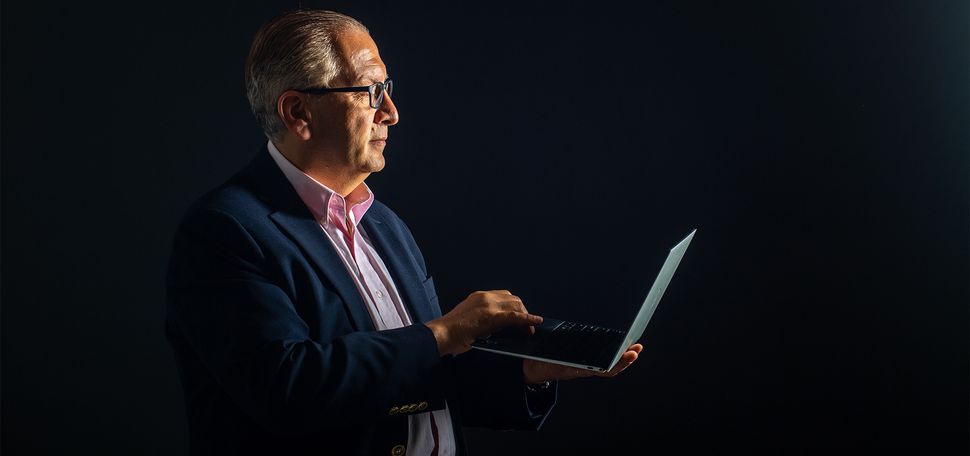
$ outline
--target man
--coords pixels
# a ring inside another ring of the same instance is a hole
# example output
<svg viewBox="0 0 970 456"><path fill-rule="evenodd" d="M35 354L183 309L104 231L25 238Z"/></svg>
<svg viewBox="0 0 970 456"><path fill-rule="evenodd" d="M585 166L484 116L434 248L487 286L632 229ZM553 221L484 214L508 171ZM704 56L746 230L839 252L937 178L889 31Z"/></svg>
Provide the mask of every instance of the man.
<svg viewBox="0 0 970 456"><path fill-rule="evenodd" d="M505 290L474 292L443 316L423 257L406 225L388 208L376 200L363 180L383 168L388 129L400 119L387 70L366 28L352 18L328 11L300 11L282 15L263 26L256 35L246 65L246 85L251 106L269 141L248 166L224 184L198 201L187 213L176 235L169 269L167 334L175 351L189 414L191 450L195 454L323 454L438 455L465 454L461 425L486 426L499 429L538 429L556 401L557 381L594 374L550 364L468 350L476 338L510 326L529 330L542 319L529 313L519 298ZM632 364L642 347L634 344L610 376Z"/></svg>

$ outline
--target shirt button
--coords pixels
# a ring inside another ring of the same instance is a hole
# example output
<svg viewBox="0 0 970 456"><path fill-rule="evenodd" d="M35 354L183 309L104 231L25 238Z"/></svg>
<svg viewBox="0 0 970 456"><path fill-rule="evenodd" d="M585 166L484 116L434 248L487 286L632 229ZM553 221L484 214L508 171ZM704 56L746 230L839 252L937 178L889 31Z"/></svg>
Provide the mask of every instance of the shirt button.
<svg viewBox="0 0 970 456"><path fill-rule="evenodd" d="M383 299L384 298L384 294L381 290L377 290L376 294L379 299Z"/></svg>

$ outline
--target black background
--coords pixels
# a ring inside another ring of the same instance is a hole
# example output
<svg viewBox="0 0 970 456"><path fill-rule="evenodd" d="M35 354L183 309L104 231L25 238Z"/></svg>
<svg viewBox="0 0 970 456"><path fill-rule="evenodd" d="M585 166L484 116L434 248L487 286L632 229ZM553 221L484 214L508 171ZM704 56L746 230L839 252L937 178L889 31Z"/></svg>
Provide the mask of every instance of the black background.
<svg viewBox="0 0 970 456"><path fill-rule="evenodd" d="M469 444L481 454L571 454L585 450L636 447L641 452L704 447L720 451L907 448L968 454L968 306L968 149L968 3L961 1L721 2L669 1L629 5L598 2L439 4L303 2L351 14L370 28L394 81L401 122L390 131L385 170L367 179L376 194L409 224L431 265L445 310L476 289L511 289L537 314L620 325L642 298L669 247L694 227L698 233L643 340L646 349L635 366L615 380L589 379L563 383L557 408L540 433L469 431ZM246 163L265 142L247 107L241 71L250 40L260 24L296 3L153 2L3 4L2 19L2 448L5 454L184 454L187 450L186 422L174 361L163 335L163 277L174 227L189 202Z"/></svg>

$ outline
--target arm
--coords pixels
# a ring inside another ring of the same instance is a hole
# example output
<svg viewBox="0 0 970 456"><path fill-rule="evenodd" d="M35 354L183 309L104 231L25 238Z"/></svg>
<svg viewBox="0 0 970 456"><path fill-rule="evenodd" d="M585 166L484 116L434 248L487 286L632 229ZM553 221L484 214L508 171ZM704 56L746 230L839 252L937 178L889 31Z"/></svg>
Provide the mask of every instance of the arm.
<svg viewBox="0 0 970 456"><path fill-rule="evenodd" d="M551 382L550 386L538 392L530 392L523 376L523 359L490 353L477 350L471 350L454 358L451 362L455 378L455 389L452 396L461 408L464 425L504 430L535 430L539 429L551 411L557 399L558 382Z"/></svg>
<svg viewBox="0 0 970 456"><path fill-rule="evenodd" d="M478 337L508 326L526 326L541 323L541 317L530 315L519 298L506 289L472 293L447 314L425 323L434 332L440 353L444 356L453 374L454 381L448 397L461 410L463 424L501 429L537 429L550 411L556 399L556 382L540 392L528 392L521 359L471 350L471 343ZM430 270L407 225L394 215L393 218L403 230L402 240L408 246L427 276ZM432 288L430 299L436 303L437 299Z"/></svg>
<svg viewBox="0 0 970 456"><path fill-rule="evenodd" d="M435 402L443 396L440 392L443 370L433 332L423 324L385 331L356 332L328 341L311 340L305 323L284 291L267 278L263 252L247 231L230 215L212 210L192 212L179 229L171 258L168 291L170 329L201 362L207 371L245 413L269 430L280 432L305 432L327 426L346 426L387 416L391 407L403 403Z"/></svg>

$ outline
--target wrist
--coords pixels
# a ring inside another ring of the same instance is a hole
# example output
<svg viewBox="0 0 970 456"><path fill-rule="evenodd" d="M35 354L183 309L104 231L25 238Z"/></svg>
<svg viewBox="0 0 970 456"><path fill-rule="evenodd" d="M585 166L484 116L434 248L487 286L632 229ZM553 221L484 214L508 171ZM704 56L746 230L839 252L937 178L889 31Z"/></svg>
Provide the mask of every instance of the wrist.
<svg viewBox="0 0 970 456"><path fill-rule="evenodd" d="M444 356L453 352L452 345L447 325L437 320L432 320L424 324L433 331L432 332L436 340L439 353L439 356Z"/></svg>

